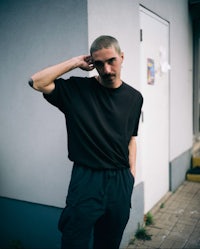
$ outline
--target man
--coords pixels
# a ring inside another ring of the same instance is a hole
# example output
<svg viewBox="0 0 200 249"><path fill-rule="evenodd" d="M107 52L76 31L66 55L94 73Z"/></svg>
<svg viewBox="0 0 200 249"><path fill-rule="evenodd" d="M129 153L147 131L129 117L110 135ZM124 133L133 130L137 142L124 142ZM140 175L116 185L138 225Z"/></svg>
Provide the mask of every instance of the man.
<svg viewBox="0 0 200 249"><path fill-rule="evenodd" d="M110 36L100 36L92 43L90 51L90 55L84 55L73 58L43 70L33 75L29 83L35 89L43 92L45 99L63 112L66 118L66 122L68 138L68 156L70 160L74 162L65 208L62 213L59 222L59 229L62 233L62 249L88 249L91 243L95 249L100 248L116 249L119 248L123 233L129 218L131 202L131 196L134 184L136 153L136 144L135 137L137 133L140 114L143 101L142 95L136 90L121 80L121 66L123 62L124 56L116 39ZM98 76L89 78L71 77L66 80L58 77L76 68L89 71L96 68Z"/></svg>

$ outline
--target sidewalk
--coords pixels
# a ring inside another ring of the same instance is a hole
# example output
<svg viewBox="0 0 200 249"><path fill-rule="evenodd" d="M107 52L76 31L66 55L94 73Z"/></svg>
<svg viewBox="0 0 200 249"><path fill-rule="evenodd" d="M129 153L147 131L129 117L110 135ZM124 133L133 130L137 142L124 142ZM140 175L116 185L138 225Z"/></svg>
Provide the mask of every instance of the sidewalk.
<svg viewBox="0 0 200 249"><path fill-rule="evenodd" d="M146 227L148 234L152 235L151 240L141 241L143 240L135 240L125 249L169 249L173 248L180 249L200 249L200 183L194 182L185 181L175 192L171 194L167 200L155 210L155 207L152 212L154 220L154 224Z"/></svg>

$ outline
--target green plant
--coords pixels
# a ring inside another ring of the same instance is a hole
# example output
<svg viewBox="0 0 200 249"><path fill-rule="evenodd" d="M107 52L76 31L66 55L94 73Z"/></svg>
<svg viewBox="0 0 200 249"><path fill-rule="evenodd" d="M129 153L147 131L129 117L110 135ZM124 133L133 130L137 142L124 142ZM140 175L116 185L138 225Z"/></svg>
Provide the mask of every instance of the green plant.
<svg viewBox="0 0 200 249"><path fill-rule="evenodd" d="M145 224L146 226L154 224L154 221L153 216L149 211L144 217Z"/></svg>
<svg viewBox="0 0 200 249"><path fill-rule="evenodd" d="M160 206L160 209L164 208L165 204L163 202Z"/></svg>
<svg viewBox="0 0 200 249"><path fill-rule="evenodd" d="M135 237L140 240L151 240L152 235L149 235L147 231L144 226L140 226L139 222L138 224L138 228L135 234Z"/></svg>

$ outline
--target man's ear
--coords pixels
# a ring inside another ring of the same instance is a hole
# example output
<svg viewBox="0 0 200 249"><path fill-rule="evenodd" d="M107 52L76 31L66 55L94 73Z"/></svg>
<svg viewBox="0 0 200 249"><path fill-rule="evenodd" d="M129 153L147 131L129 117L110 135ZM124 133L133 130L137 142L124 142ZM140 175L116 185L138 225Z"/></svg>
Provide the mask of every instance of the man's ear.
<svg viewBox="0 0 200 249"><path fill-rule="evenodd" d="M124 57L124 52L121 52L121 59L123 63Z"/></svg>

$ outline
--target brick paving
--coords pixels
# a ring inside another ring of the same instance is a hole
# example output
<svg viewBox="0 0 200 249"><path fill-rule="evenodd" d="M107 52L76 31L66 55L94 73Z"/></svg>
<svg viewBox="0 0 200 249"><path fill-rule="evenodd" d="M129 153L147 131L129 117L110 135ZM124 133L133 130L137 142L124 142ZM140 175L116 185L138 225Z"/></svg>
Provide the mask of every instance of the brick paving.
<svg viewBox="0 0 200 249"><path fill-rule="evenodd" d="M163 208L161 208L161 204L153 209L151 210L154 220L154 224L145 227L149 235L152 235L150 240L145 240L145 241L136 239L132 241L126 249L188 249L200 249L200 183L194 182L185 181L175 192L170 194L168 198L163 204Z"/></svg>

